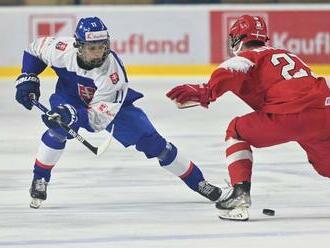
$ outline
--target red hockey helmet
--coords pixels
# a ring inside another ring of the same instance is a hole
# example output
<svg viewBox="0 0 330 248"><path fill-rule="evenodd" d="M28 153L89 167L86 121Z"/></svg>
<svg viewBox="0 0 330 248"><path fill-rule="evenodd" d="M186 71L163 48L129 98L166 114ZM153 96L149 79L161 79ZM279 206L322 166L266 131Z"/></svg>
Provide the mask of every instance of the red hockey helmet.
<svg viewBox="0 0 330 248"><path fill-rule="evenodd" d="M267 27L265 22L263 18L259 16L256 16L244 15L239 17L237 21L234 23L230 29L229 34L231 41L231 47L233 48L239 44L242 41L243 44L250 41L258 41L265 42L269 39L267 35Z"/></svg>

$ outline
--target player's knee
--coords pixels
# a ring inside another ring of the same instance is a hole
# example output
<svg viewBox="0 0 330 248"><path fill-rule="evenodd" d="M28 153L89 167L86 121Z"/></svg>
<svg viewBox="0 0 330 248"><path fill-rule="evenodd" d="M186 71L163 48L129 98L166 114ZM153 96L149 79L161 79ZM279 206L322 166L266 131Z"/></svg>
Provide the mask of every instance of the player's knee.
<svg viewBox="0 0 330 248"><path fill-rule="evenodd" d="M44 133L41 139L44 144L51 148L58 149L63 149L65 146L66 141L66 137L64 136L58 135L57 133L53 132L54 131L50 129Z"/></svg>
<svg viewBox="0 0 330 248"><path fill-rule="evenodd" d="M49 129L48 132L50 135L50 136L55 137L53 138L60 142L63 142L67 140L67 135L66 131L65 131L61 128L52 128L54 129Z"/></svg>
<svg viewBox="0 0 330 248"><path fill-rule="evenodd" d="M53 128L48 130L51 135L60 142L64 142L68 139L72 139L75 138L62 128ZM77 132L79 128L77 125L72 125L70 128Z"/></svg>
<svg viewBox="0 0 330 248"><path fill-rule="evenodd" d="M236 131L237 122L239 118L240 117L237 117L233 119L228 126L226 132L226 138L224 139L228 140L230 138L238 139L239 137L237 130Z"/></svg>
<svg viewBox="0 0 330 248"><path fill-rule="evenodd" d="M136 144L136 149L139 151L144 152L147 158L151 158L158 157L166 147L166 140L156 132L150 135L146 135L140 138L138 142Z"/></svg>
<svg viewBox="0 0 330 248"><path fill-rule="evenodd" d="M167 142L166 145L158 157L160 165L162 166L166 166L172 163L176 157L177 155L177 150L176 146L171 143Z"/></svg>

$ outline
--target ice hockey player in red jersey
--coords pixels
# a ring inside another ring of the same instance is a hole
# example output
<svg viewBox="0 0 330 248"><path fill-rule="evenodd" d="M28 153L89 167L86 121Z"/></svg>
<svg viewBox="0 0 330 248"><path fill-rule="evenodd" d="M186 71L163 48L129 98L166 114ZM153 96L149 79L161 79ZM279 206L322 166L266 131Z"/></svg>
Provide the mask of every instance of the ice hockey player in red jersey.
<svg viewBox="0 0 330 248"><path fill-rule="evenodd" d="M230 122L226 132L226 160L232 187L228 194L223 193L216 206L219 210L219 217L223 219L238 220L248 220L249 216L247 209L251 204L250 196L251 178L253 159L251 146L258 148L267 147L293 141L297 142L306 151L309 162L319 174L326 177L330 177L330 92L326 80L313 74L311 70L300 58L288 51L267 46L268 37L266 23L260 16L243 15L234 23L229 32L231 50L234 56L224 61L212 74L207 84L200 85L188 84L177 86L167 93L168 97L176 102L179 106L183 107L192 103L196 103L207 108L210 102L214 101L226 92L231 91L251 107L254 112L235 118Z"/></svg>

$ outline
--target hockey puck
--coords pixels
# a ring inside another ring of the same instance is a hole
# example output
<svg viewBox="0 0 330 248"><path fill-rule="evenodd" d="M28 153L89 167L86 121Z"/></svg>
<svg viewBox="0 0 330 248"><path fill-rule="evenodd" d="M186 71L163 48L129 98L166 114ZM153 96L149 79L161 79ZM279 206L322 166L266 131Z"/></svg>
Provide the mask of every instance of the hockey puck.
<svg viewBox="0 0 330 248"><path fill-rule="evenodd" d="M275 215L275 211L271 209L263 209L262 213L269 216L274 216Z"/></svg>

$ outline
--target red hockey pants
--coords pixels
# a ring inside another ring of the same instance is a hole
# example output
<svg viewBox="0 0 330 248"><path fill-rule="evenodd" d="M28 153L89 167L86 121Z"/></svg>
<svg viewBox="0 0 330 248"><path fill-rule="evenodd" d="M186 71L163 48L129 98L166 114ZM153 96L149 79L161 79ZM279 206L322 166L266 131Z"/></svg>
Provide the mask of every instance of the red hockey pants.
<svg viewBox="0 0 330 248"><path fill-rule="evenodd" d="M293 141L298 142L302 148L306 151L309 161L317 172L321 175L326 177L330 177L330 108L318 109L307 110L301 113L289 114L272 114L261 112L253 112L243 116L234 118L228 126L226 138L227 146L226 152L228 168L232 184L244 181L251 181L252 161L252 154L250 144L256 148L267 147Z"/></svg>

